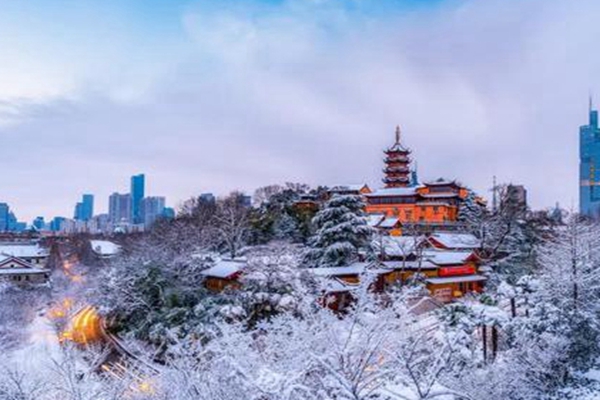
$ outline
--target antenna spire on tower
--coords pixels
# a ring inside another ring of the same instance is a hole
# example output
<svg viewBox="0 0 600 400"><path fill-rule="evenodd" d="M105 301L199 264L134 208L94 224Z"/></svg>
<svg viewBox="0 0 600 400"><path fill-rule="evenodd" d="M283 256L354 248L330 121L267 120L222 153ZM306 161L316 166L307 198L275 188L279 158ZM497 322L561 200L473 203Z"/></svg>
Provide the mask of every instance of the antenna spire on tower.
<svg viewBox="0 0 600 400"><path fill-rule="evenodd" d="M400 142L401 131L399 125L396 128L395 134L396 138L396 143L399 144Z"/></svg>

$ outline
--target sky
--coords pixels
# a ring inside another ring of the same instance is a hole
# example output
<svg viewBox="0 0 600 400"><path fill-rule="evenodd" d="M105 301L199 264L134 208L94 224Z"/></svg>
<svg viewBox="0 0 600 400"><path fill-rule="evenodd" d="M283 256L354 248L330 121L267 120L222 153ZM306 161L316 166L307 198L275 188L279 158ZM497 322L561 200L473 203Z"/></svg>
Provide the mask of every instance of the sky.
<svg viewBox="0 0 600 400"><path fill-rule="evenodd" d="M489 198L493 179L525 185L533 208L551 207L557 202L568 209L577 205L578 127L587 121L588 94L596 92L600 104L599 2L595 0L311 0L31 0L24 2L0 0L0 202L8 202L20 220L30 221L37 216L72 216L74 206L84 192L96 194L96 212L105 212L111 192L128 192L130 175L144 172L148 195L164 195L171 206L206 191L222 195L237 189L250 193L259 186L288 182L319 184L368 183L373 187L381 186L383 149L393 143L395 126L400 125L405 144L412 148L420 179L454 178Z"/></svg>

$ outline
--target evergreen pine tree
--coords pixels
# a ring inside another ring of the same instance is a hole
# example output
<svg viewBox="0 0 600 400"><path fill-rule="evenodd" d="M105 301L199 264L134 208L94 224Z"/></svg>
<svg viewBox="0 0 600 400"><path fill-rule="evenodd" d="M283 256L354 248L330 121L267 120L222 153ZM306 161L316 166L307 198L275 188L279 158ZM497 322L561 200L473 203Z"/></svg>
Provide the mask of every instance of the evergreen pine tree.
<svg viewBox="0 0 600 400"><path fill-rule="evenodd" d="M373 230L367 223L363 209L364 204L360 196L354 195L336 195L325 204L324 208L317 213L312 222L316 229L316 233L309 241L310 249L305 257L306 264L312 267L329 267L344 266L356 261L360 250L367 249L371 241Z"/></svg>
<svg viewBox="0 0 600 400"><path fill-rule="evenodd" d="M285 240L296 240L299 235L298 229L299 231L297 220L291 216L286 212L284 212L279 219L275 222L274 227L274 235L276 239Z"/></svg>

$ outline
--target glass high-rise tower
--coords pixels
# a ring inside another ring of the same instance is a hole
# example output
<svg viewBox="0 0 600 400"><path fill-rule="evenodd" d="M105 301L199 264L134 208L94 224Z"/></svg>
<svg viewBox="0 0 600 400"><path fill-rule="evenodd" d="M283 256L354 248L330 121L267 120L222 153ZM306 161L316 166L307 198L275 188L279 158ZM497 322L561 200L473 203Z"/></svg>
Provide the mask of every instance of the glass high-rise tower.
<svg viewBox="0 0 600 400"><path fill-rule="evenodd" d="M580 203L580 214L596 219L600 219L600 129L598 126L598 111L592 109L592 103L590 98L589 115L589 123L580 127Z"/></svg>
<svg viewBox="0 0 600 400"><path fill-rule="evenodd" d="M131 221L135 224L140 224L144 222L142 213L141 206L142 201L145 196L145 178L144 174L139 174L131 177Z"/></svg>
<svg viewBox="0 0 600 400"><path fill-rule="evenodd" d="M82 221L87 221L91 220L93 216L94 206L94 196L90 194L84 194L82 197L82 201L77 203L75 208L74 215L74 219Z"/></svg>
<svg viewBox="0 0 600 400"><path fill-rule="evenodd" d="M81 210L82 214L82 218L80 218L84 221L88 221L92 219L94 212L94 196L91 194L84 194L82 197L82 208Z"/></svg>

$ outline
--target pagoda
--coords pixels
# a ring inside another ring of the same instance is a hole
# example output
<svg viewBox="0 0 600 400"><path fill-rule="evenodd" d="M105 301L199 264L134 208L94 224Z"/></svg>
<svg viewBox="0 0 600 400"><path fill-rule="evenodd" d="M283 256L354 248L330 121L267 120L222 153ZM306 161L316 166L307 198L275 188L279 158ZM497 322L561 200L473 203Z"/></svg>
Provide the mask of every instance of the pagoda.
<svg viewBox="0 0 600 400"><path fill-rule="evenodd" d="M397 125L395 134L396 140L393 146L385 150L386 158L384 159L386 166L383 171L386 174L383 180L386 188L410 187L411 181L410 170L409 165L411 161L410 157L411 151L401 144L401 134L400 127Z"/></svg>

